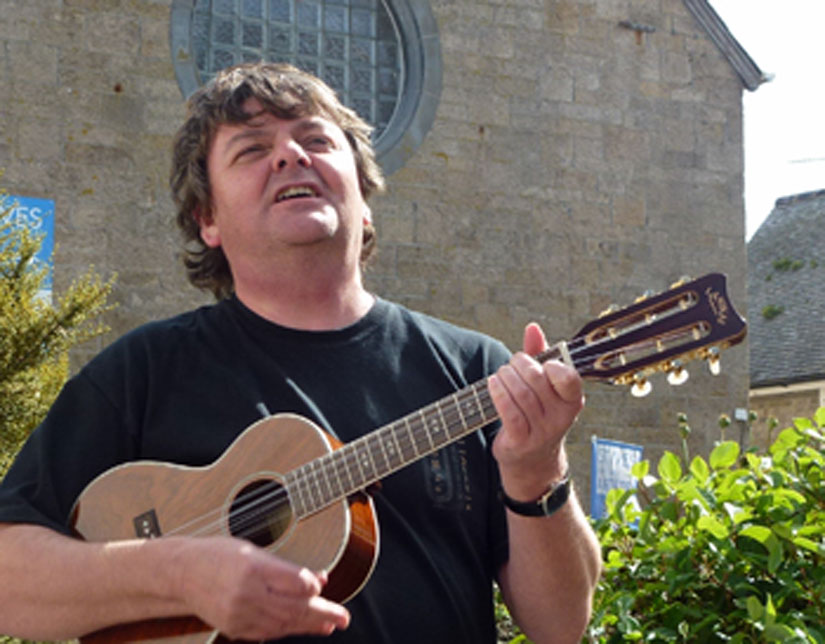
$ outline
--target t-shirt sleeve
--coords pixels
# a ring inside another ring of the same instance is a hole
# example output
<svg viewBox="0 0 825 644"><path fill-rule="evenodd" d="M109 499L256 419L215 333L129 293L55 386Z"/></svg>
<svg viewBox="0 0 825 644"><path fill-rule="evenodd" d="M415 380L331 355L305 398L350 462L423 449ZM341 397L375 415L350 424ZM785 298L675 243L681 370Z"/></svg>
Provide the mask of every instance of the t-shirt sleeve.
<svg viewBox="0 0 825 644"><path fill-rule="evenodd" d="M0 522L31 523L49 527L63 533L71 534L71 513L76 499L86 485L96 476L118 462L128 460L133 453L132 433L116 407L85 373L81 373L67 382L45 419L31 435L0 484Z"/></svg>

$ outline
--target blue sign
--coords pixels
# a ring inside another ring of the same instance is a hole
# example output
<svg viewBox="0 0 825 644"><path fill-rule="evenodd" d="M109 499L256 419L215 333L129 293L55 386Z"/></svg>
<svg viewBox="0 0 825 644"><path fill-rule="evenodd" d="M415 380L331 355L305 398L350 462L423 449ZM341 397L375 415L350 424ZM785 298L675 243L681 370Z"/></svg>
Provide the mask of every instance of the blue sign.
<svg viewBox="0 0 825 644"><path fill-rule="evenodd" d="M592 440L591 461L591 486L590 509L591 515L594 519L604 517L606 512L605 505L605 499L608 492L612 489L631 489L636 487L637 480L631 473L631 468L642 459L643 446L636 445L600 438L593 436Z"/></svg>
<svg viewBox="0 0 825 644"><path fill-rule="evenodd" d="M33 260L36 267L47 266L48 269L41 287L40 295L50 298L52 289L52 276L53 262L52 255L54 248L54 219L55 205L53 200L11 195L5 201L6 205L12 205L12 209L4 219L6 221L11 221L14 226L19 228L26 227L35 234L42 235L42 240L40 248Z"/></svg>

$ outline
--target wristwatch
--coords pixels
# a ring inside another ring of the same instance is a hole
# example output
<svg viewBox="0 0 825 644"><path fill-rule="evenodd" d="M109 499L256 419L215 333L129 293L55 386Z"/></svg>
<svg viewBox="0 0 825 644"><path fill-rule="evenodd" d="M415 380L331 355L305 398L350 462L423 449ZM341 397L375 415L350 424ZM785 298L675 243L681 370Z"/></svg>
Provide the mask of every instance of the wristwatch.
<svg viewBox="0 0 825 644"><path fill-rule="evenodd" d="M507 508L517 514L525 516L550 516L564 505L569 498L571 482L567 472L562 479L552 484L548 490L537 499L526 502L517 501L508 496L504 491L500 489L500 497Z"/></svg>

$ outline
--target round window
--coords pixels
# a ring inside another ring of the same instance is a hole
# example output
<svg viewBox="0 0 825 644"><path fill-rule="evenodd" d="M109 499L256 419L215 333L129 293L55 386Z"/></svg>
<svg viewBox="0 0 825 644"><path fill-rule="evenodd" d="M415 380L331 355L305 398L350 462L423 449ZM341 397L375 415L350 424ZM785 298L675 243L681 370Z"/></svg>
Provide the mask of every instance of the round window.
<svg viewBox="0 0 825 644"><path fill-rule="evenodd" d="M441 60L435 23L427 2L411 2L404 0L172 0L170 37L172 54L178 83L185 98L223 68L239 63L260 60L289 62L321 78L337 92L341 100L374 126L374 144L379 162L388 174L398 169L420 144L433 121L441 87Z"/></svg>

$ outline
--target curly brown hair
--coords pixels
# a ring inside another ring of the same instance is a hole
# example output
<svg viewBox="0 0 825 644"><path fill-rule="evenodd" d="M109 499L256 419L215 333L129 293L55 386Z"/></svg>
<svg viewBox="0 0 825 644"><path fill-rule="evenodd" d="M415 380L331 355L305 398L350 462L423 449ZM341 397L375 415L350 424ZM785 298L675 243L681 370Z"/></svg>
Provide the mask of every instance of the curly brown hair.
<svg viewBox="0 0 825 644"><path fill-rule="evenodd" d="M210 248L200 239L200 228L196 214L211 212L211 200L207 166L208 153L217 128L223 123L243 123L253 116L242 109L248 99L255 98L262 104L263 108L279 118L292 119L310 115L319 115L332 121L342 129L352 149L358 174L360 189L365 200L385 188L383 174L376 160L370 137L373 129L351 109L341 103L333 90L318 78L289 64L260 62L239 65L222 70L213 80L195 92L187 103L187 119L175 135L170 184L177 211L176 220L184 239L183 259L189 281L195 286L209 290L219 299L226 297L234 291L233 277L222 248ZM375 228L368 223L364 229L360 260L363 268L374 252L376 245Z"/></svg>

